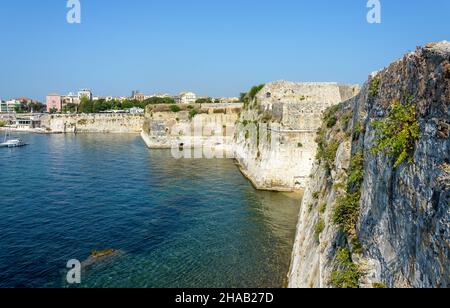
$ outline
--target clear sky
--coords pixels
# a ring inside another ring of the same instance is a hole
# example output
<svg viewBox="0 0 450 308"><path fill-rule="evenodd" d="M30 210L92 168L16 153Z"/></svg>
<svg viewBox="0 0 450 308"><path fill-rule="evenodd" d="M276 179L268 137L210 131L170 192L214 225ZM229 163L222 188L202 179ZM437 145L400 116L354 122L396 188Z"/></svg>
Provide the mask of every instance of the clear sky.
<svg viewBox="0 0 450 308"><path fill-rule="evenodd" d="M367 24L367 0L154 0L80 0L82 7L82 19L79 25L68 24L66 20L66 0L0 0L0 98L25 96L42 100L48 92L66 93L85 87L91 88L96 95L130 95L133 88L149 94L155 92L175 93L189 89L201 95L222 96L236 96L255 84L282 79L296 81L334 81L346 83L363 83L370 72L380 69L409 51L430 41L450 40L450 0L382 0L382 23L378 25Z"/></svg>

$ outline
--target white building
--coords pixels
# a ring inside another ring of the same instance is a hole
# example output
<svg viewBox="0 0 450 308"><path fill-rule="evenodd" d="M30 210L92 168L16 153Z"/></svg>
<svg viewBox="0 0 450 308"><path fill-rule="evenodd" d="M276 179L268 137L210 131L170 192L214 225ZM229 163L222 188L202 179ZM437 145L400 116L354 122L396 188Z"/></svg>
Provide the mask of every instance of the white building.
<svg viewBox="0 0 450 308"><path fill-rule="evenodd" d="M191 92L182 92L177 96L175 97L175 101L179 104L191 104L195 103L197 99L197 95L195 93Z"/></svg>
<svg viewBox="0 0 450 308"><path fill-rule="evenodd" d="M82 98L85 97L89 99L90 100L92 100L93 96L91 90L87 89L80 89L82 90L78 91L78 99L81 101Z"/></svg>
<svg viewBox="0 0 450 308"><path fill-rule="evenodd" d="M15 112L15 108L20 108L21 106L21 102L17 100L13 99L14 100L2 101L0 99L0 113L13 113Z"/></svg>

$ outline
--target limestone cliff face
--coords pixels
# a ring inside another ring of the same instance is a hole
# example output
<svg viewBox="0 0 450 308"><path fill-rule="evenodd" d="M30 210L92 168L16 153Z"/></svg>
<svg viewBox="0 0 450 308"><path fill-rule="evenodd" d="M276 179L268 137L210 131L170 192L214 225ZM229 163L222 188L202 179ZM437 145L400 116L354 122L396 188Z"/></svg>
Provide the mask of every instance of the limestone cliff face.
<svg viewBox="0 0 450 308"><path fill-rule="evenodd" d="M88 114L86 115L78 114L76 115L50 115L44 116L41 120L41 127L45 129L50 133L128 133L140 133L144 122L144 115L118 114Z"/></svg>
<svg viewBox="0 0 450 308"><path fill-rule="evenodd" d="M371 76L358 96L342 104L327 116L334 117L320 132L318 139L324 150L320 159L315 162L310 182L304 196L290 273L290 287L450 287L450 108L450 42L425 45L385 69ZM394 102L400 102L404 105L412 101L421 135L414 142L410 158L395 167L392 155L372 150L380 135L374 123L388 119Z"/></svg>
<svg viewBox="0 0 450 308"><path fill-rule="evenodd" d="M321 126L323 110L350 98L356 94L359 90L358 86L340 85L336 83L297 83L282 81L277 81L264 86L254 97L250 97L245 105L238 121L234 143L235 157L239 163L242 171L253 183L258 189L280 191L290 191L306 187L315 155L317 146L314 141L317 129Z"/></svg>

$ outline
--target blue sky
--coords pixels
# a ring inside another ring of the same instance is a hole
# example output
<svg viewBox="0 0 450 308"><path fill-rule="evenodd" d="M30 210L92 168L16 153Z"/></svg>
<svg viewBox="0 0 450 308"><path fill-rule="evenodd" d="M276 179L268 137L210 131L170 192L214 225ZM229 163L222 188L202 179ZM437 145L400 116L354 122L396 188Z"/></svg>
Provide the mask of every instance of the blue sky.
<svg viewBox="0 0 450 308"><path fill-rule="evenodd" d="M48 92L64 93L86 87L90 88L98 95L129 95L134 88L149 94L155 92L175 93L190 89L201 95L222 96L235 96L255 84L282 79L296 81L334 81L346 83L363 83L371 71L380 69L409 51L430 41L450 40L450 0L417 1L382 0L382 23L378 25L367 24L367 0L317 0L313 1L291 0L80 0L82 7L82 23L76 26L66 23L66 0L0 0L0 97L4 99L13 97L26 96L42 100Z"/></svg>

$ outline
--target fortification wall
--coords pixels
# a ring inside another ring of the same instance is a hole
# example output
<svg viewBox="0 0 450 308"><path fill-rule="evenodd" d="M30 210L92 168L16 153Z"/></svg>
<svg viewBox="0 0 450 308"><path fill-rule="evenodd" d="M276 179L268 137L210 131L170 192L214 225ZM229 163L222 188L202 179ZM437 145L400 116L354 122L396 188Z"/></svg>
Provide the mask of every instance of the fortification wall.
<svg viewBox="0 0 450 308"><path fill-rule="evenodd" d="M170 111L170 107L159 106L156 108L153 106L149 106L146 111L146 117L144 122L142 135L144 140L149 148L158 149L184 149L205 148L214 149L218 151L225 151L222 154L216 153L218 157L231 157L232 151L232 143L235 132L235 125L242 105L238 104L228 105L222 105L190 106L180 106L181 110L176 112Z"/></svg>
<svg viewBox="0 0 450 308"><path fill-rule="evenodd" d="M326 108L335 105L358 93L360 87L349 85L340 85L336 83L297 83L278 81L266 85L246 107L242 112L238 123L234 146L235 156L241 166L241 170L253 183L259 189L282 191L291 191L304 188L308 182L317 148L315 141L317 130L321 127L323 114Z"/></svg>
<svg viewBox="0 0 450 308"><path fill-rule="evenodd" d="M120 114L81 114L77 115L47 115L41 118L41 127L49 133L137 133L141 132L144 121L144 115Z"/></svg>

